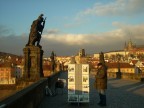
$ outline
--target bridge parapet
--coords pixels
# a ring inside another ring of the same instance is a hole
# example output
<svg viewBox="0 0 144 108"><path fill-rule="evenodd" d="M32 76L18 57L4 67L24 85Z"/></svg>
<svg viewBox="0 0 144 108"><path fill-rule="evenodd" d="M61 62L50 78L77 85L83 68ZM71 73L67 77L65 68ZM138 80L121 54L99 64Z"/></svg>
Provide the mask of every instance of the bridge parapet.
<svg viewBox="0 0 144 108"><path fill-rule="evenodd" d="M52 75L46 78L42 78L36 82L35 82L29 86L23 89L11 96L5 99L0 102L0 108L37 108L44 97L45 95L45 88L47 84L49 87L50 88L54 87L55 84L57 80L60 73L60 72L57 73Z"/></svg>
<svg viewBox="0 0 144 108"><path fill-rule="evenodd" d="M124 79L138 80L142 82L144 81L144 73L134 74L136 73L121 73L121 78ZM109 78L110 77L116 78L117 77L116 73L112 72L108 72L107 74Z"/></svg>

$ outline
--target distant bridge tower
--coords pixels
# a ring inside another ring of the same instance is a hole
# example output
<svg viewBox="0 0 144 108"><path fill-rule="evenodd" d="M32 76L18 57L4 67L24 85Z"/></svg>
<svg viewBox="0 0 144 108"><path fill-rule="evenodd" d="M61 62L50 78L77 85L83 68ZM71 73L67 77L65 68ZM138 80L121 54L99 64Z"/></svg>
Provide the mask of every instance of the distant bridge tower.
<svg viewBox="0 0 144 108"><path fill-rule="evenodd" d="M85 49L80 49L79 53L79 57L85 57Z"/></svg>

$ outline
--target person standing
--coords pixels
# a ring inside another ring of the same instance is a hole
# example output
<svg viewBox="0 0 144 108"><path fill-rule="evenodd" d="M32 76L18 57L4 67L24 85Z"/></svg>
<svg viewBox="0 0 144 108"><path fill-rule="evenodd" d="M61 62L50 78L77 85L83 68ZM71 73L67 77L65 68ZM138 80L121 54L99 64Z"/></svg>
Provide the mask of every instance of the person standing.
<svg viewBox="0 0 144 108"><path fill-rule="evenodd" d="M107 69L105 65L101 63L98 63L97 66L97 70L95 78L95 85L94 85L97 90L98 91L100 100L98 104L100 106L106 106L106 96L107 82Z"/></svg>

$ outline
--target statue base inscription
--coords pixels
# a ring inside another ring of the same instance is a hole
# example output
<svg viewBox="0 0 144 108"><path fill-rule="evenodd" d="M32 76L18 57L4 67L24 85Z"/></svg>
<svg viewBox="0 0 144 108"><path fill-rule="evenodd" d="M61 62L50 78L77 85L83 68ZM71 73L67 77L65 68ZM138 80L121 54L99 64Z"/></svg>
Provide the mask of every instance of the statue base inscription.
<svg viewBox="0 0 144 108"><path fill-rule="evenodd" d="M43 54L43 49L42 51L41 47L35 46L26 46L23 50L24 54L24 58L25 62L24 67L24 78L28 78L32 80L37 80L41 77L43 77L43 70L42 66Z"/></svg>

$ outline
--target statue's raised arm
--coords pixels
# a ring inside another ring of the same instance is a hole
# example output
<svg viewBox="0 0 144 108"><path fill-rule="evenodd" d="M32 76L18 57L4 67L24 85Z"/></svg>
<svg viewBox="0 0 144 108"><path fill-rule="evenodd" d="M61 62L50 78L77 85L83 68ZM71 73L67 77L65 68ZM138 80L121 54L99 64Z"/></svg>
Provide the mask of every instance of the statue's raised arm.
<svg viewBox="0 0 144 108"><path fill-rule="evenodd" d="M31 26L29 37L29 39L27 45L28 46L35 46L36 41L37 42L37 46L41 46L39 45L41 38L41 37L45 24L46 17L44 20L43 16L45 15L41 14L38 18L39 19L34 20Z"/></svg>

